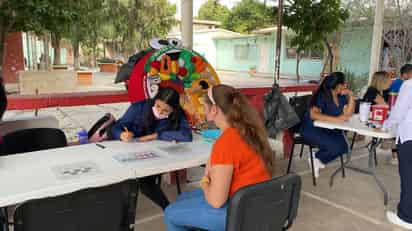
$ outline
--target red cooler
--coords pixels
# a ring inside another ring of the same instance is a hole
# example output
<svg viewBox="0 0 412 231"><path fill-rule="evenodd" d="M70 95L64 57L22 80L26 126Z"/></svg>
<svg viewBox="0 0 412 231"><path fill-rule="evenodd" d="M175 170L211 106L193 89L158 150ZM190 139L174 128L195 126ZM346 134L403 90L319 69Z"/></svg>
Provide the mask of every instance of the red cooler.
<svg viewBox="0 0 412 231"><path fill-rule="evenodd" d="M383 124L383 122L387 119L389 110L389 106L385 105L375 105L371 106L372 121L377 122Z"/></svg>

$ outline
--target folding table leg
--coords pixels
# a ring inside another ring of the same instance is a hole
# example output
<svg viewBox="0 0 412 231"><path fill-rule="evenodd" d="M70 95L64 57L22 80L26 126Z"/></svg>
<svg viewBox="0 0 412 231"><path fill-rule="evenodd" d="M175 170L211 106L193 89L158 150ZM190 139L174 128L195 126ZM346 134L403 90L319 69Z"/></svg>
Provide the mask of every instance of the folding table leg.
<svg viewBox="0 0 412 231"><path fill-rule="evenodd" d="M177 190L177 194L180 195L181 193L180 179L179 175L179 171L175 171L175 175L176 179L175 178L176 182Z"/></svg>

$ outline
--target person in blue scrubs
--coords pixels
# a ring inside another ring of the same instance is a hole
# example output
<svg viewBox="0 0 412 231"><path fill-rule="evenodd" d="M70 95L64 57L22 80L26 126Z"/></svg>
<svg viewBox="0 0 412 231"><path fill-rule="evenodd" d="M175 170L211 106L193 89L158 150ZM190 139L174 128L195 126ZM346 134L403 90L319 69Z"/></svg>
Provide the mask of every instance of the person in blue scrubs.
<svg viewBox="0 0 412 231"><path fill-rule="evenodd" d="M352 92L347 87L344 74L341 72L333 72L324 79L319 88L313 96L310 110L305 116L302 122L301 133L305 141L319 148L319 149L314 155L314 161L315 177L319 177L319 169L324 168L324 166L341 155L348 152L348 146L342 131L315 127L313 121L317 120L338 123L342 123L350 119L354 112L355 106L355 99Z"/></svg>
<svg viewBox="0 0 412 231"><path fill-rule="evenodd" d="M400 78L398 78L393 81L389 90L390 93L399 93L399 92L404 80L406 80L412 78L412 64L406 64L400 68Z"/></svg>
<svg viewBox="0 0 412 231"><path fill-rule="evenodd" d="M192 132L184 113L180 105L180 94L172 88L161 88L155 98L132 104L120 120L117 121L111 130L111 136L115 139L119 139L126 142L136 139L140 142L146 142L156 140L183 142L192 142ZM169 205L169 201L156 181L160 175L139 178L140 188L141 192L163 209Z"/></svg>

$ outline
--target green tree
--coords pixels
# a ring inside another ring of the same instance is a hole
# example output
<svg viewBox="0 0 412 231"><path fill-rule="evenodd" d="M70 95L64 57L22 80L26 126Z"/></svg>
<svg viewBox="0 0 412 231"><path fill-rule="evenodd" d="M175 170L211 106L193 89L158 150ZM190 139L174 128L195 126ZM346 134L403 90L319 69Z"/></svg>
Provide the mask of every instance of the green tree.
<svg viewBox="0 0 412 231"><path fill-rule="evenodd" d="M291 45L297 48L297 74L299 77L299 59L301 52L311 49L322 49L326 47L328 52L329 66L331 72L333 69L333 52L330 40L333 34L339 30L344 24L349 15L348 11L342 7L340 0L322 0L318 1L306 0L288 0L285 7L284 22L285 26L293 30L295 34L291 40Z"/></svg>
<svg viewBox="0 0 412 231"><path fill-rule="evenodd" d="M230 13L230 10L225 6L221 4L219 0L208 0L201 6L198 12L198 18L202 20L209 20L218 21L223 23L226 20Z"/></svg>
<svg viewBox="0 0 412 231"><path fill-rule="evenodd" d="M242 33L249 33L254 30L267 27L272 26L276 24L276 18L277 12L274 7L267 7L262 3L256 0L243 0L234 6L229 15L224 23L224 27L230 30Z"/></svg>
<svg viewBox="0 0 412 231"><path fill-rule="evenodd" d="M67 24L71 23L74 18L75 13L66 5L73 1L65 0L45 0L41 1L35 0L0 0L0 67L2 66L3 60L4 40L9 32L23 31L26 32L30 31L35 32L38 36L50 33L60 35L61 31Z"/></svg>
<svg viewBox="0 0 412 231"><path fill-rule="evenodd" d="M127 55L129 55L141 49L147 48L151 39L155 37L165 37L176 22L174 17L176 10L176 6L170 3L166 0L136 1L134 0L107 0L105 15L106 15L107 19L103 26L103 35L107 40L116 42L120 41L121 47L121 51Z"/></svg>
<svg viewBox="0 0 412 231"><path fill-rule="evenodd" d="M33 31L37 33L37 34L41 34L45 29L42 23L38 16L42 14L47 11L48 6L48 2L42 2L38 4L33 0L0 0L0 72L3 64L3 60L4 44L6 37L9 32L22 31Z"/></svg>
<svg viewBox="0 0 412 231"><path fill-rule="evenodd" d="M80 64L79 59L81 43L88 43L93 45L98 43L99 36L97 31L100 29L100 18L103 12L103 1L99 0L78 0L76 1L72 1L70 5L68 5L76 14L74 22L69 25L64 36L70 40L72 44L73 49L74 63L74 67L76 70L80 69Z"/></svg>

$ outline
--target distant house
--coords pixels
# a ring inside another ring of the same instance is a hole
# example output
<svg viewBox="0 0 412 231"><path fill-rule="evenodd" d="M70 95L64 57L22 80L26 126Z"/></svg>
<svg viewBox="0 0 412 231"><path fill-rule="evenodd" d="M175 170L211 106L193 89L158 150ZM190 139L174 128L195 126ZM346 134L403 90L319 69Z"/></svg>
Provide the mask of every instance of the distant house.
<svg viewBox="0 0 412 231"><path fill-rule="evenodd" d="M244 35L237 35L214 38L216 50L216 69L220 70L239 71L247 71L254 67L257 72L268 76L273 75L275 59L275 49L277 28L273 27L254 31L254 34ZM346 69L358 75L362 75L368 73L370 59L372 35L372 28L364 27L344 28L340 34L340 44L335 55L340 69ZM286 28L283 28L282 39L281 64L280 71L283 76L295 76L296 70L296 49L290 46L290 40L292 32ZM323 64L323 57L327 53L317 50L304 51L300 64L300 75L310 77L319 77L322 70Z"/></svg>
<svg viewBox="0 0 412 231"><path fill-rule="evenodd" d="M219 28L221 24L220 22L203 20L194 20L193 25L193 49L203 55L213 67L217 67L217 51L214 40L216 38L223 38L235 36L240 36L240 34L235 32ZM176 25L171 31L168 35L169 38L177 38L181 39L180 25Z"/></svg>
<svg viewBox="0 0 412 231"><path fill-rule="evenodd" d="M220 28L222 24L221 22L215 21L205 20L193 19L193 31L204 30L210 29L209 30ZM178 23L174 25L169 33L170 34L177 34L181 32L181 19L177 18L176 17L177 22Z"/></svg>

